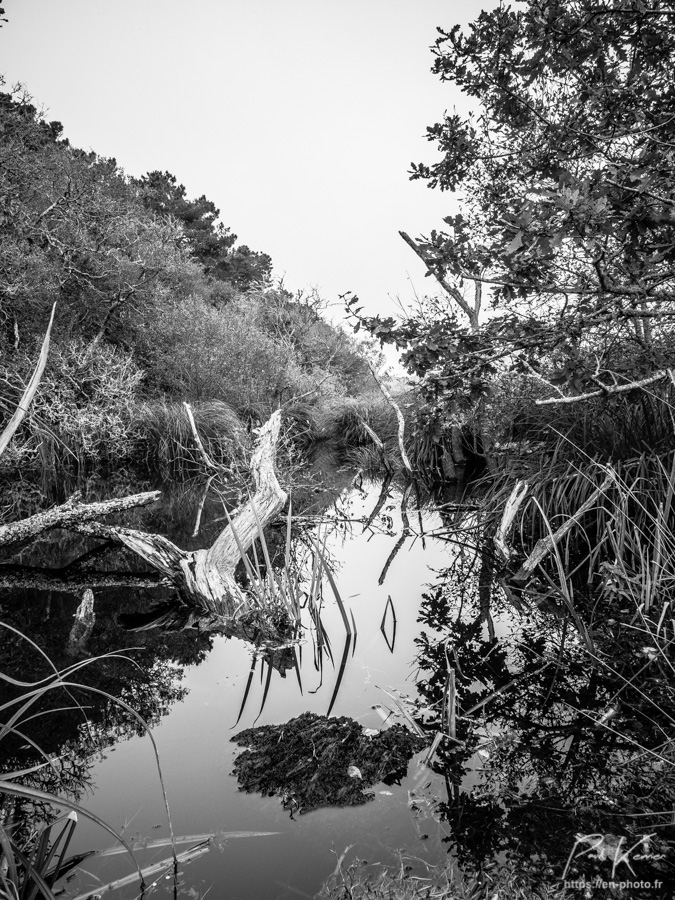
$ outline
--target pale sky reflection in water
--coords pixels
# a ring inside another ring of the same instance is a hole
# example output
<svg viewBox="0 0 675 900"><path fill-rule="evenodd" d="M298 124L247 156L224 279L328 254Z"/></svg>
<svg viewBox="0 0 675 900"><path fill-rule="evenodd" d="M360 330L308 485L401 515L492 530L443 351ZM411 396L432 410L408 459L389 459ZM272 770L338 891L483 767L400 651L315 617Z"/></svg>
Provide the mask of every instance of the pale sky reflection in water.
<svg viewBox="0 0 675 900"><path fill-rule="evenodd" d="M214 850L185 869L186 882L200 891L213 884L213 896L257 898L312 896L335 867L337 857L348 845L357 844L348 856L393 863L396 848L405 848L429 862L445 858L446 850L440 842L444 832L432 818L415 818L408 808L408 785L376 788L376 800L356 808L318 810L291 820L278 799L240 793L231 771L236 745L230 742L251 663L251 649L239 641L219 638L206 662L187 671L188 696L154 730L177 835L221 831L279 831L279 835L230 840L223 852ZM372 705L392 706L381 687L398 689L415 697L414 668L416 621L424 584L435 581L433 570L448 564L451 545L430 539L424 551L420 540L406 542L391 566L383 587L376 582L397 536L361 534L357 524L351 538L329 537L328 550L342 562L336 578L344 602L353 610L358 632L355 654L349 660L333 714L355 717L366 727L379 728L383 724ZM142 834L154 839L168 835L160 790L148 740L136 738L121 744L94 768L96 792L87 805L117 828L128 822L127 836ZM283 679L274 671L266 705L256 724L285 722L307 710L326 714L337 674L328 663L322 689L313 694L320 680L312 665L311 645L304 646L302 697L293 671ZM342 653L344 630L338 610L328 591L324 622L332 641L336 668ZM395 652L392 657L379 628L388 594L392 596L398 621ZM260 710L263 688L257 671L246 708L236 731L252 726ZM378 490L364 498L354 496L349 515L355 518L372 510ZM103 881L119 873L120 857L91 864ZM107 842L85 824L79 829L77 849ZM417 790L433 777L412 762L408 781L417 776ZM397 496L386 511L393 518L395 532L400 526ZM432 516L425 516L426 529L441 523Z"/></svg>

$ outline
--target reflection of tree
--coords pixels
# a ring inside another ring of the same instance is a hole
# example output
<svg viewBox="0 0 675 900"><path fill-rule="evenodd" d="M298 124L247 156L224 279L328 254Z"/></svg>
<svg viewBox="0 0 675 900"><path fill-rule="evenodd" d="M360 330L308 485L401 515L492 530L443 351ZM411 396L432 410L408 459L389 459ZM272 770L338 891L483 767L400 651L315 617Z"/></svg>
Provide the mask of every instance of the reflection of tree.
<svg viewBox="0 0 675 900"><path fill-rule="evenodd" d="M102 657L78 669L75 681L127 702L149 724L156 723L185 692L180 683L183 672L181 666L198 662L210 648L209 636L155 633L131 638L114 619L118 607L136 608L143 603L143 597L102 590L97 598L97 620L87 645L90 657ZM120 706L85 689L51 690L44 694L22 730L45 752L70 759L85 758L94 750L100 750L120 739L142 731L137 721ZM67 595L17 592L3 603L3 620L31 637L48 655L59 671L73 664L68 642L76 600ZM35 682L53 673L46 662L26 640L8 639L6 631L0 640L0 670L24 682ZM25 768L44 761L34 749L20 746L25 742L8 738L1 746L3 769ZM1 682L0 702L10 702L24 690ZM119 656L103 655L119 650ZM43 770L39 777L52 777ZM125 651L132 643L136 649Z"/></svg>
<svg viewBox="0 0 675 900"><path fill-rule="evenodd" d="M644 834L655 832L659 841L675 838L670 812L675 801L675 761L670 745L675 719L675 698L657 659L645 660L640 632L613 628L612 620L594 630L596 653L592 658L564 615L524 606L519 614L493 585L490 600L496 636L485 622L485 586L480 584L484 566L479 554L459 553L453 566L443 572L422 602L421 621L438 634L423 632L418 641L420 667L429 672L418 687L429 706L441 710L448 664L455 669L458 705L457 734L461 746L447 744L438 754L437 763L453 784L442 812L452 825L452 843L463 863L480 866L506 850L525 872L560 876L577 833L625 835L632 844ZM473 769L478 782L469 791L459 789L463 775ZM655 877L648 862L634 863L635 871ZM591 855L583 858L585 873L595 871Z"/></svg>

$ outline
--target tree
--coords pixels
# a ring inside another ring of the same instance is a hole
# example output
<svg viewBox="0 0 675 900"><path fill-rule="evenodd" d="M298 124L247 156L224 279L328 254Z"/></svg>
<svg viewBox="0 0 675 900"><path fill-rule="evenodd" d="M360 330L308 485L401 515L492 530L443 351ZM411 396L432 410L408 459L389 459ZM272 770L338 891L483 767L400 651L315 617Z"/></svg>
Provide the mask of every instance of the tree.
<svg viewBox="0 0 675 900"><path fill-rule="evenodd" d="M46 122L25 96L0 94L0 125L4 134L0 154L0 321L4 326L4 344L17 348L22 340L40 333L53 302L60 301L55 334L61 337L77 333L88 339L116 335L131 311L152 303L157 295L175 287L197 267L188 259L182 228L176 223L150 214L137 200L135 192L119 170L115 161L79 151L60 139L61 124Z"/></svg>
<svg viewBox="0 0 675 900"><path fill-rule="evenodd" d="M672 177L675 149L675 10L668 0L530 0L516 10L504 6L482 13L467 33L439 30L433 71L479 103L479 112L463 117L454 112L427 130L429 139L439 147L441 158L433 164L413 164L411 177L459 196L462 213L444 219L449 229L413 243L414 247L457 305L467 283L487 286L493 311L482 325L462 320L446 305L402 324L380 319L362 320L372 333L407 350L406 364L426 381L431 393L467 402L485 394L496 374L507 366L545 379L554 398L591 392L605 396L636 381L664 379L672 362L672 321L675 314L675 194Z"/></svg>
<svg viewBox="0 0 675 900"><path fill-rule="evenodd" d="M267 254L251 251L246 245L234 246L238 236L218 221L220 212L213 203L203 195L195 200L188 200L184 186L170 173L155 170L141 178L139 184L143 202L148 209L163 216L172 216L183 225L192 254L214 278L231 283L245 290L254 282L269 280L273 263Z"/></svg>

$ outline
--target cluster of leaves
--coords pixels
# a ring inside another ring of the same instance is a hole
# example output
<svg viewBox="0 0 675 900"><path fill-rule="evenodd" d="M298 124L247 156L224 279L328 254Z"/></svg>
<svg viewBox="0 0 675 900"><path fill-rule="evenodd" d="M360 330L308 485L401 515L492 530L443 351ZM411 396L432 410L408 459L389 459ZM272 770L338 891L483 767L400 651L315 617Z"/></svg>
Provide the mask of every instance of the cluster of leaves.
<svg viewBox="0 0 675 900"><path fill-rule="evenodd" d="M362 324L375 336L405 349L408 368L424 380L430 394L469 404L489 392L495 375L508 369L541 377L573 394L629 383L668 367L672 358L673 285L675 281L675 197L672 178L675 149L675 12L669 0L529 0L514 9L505 5L481 14L465 34L458 27L438 33L434 69L443 81L457 85L478 109L471 115L448 114L427 132L442 154L435 164L413 164L412 177L457 196L462 212L444 219L448 227L416 242L417 252L445 289L448 301L466 314L465 290L483 286L489 293L493 311L484 324L435 305L403 323L377 318L362 318Z"/></svg>
<svg viewBox="0 0 675 900"><path fill-rule="evenodd" d="M234 767L242 790L268 795L278 794L292 811L302 812L328 805L346 806L363 804L373 796L364 790L380 782L391 784L404 776L410 759L426 742L398 724L373 736L366 736L360 724L346 717L329 718L308 712L281 725L252 728L238 733L232 740L249 748L237 756Z"/></svg>

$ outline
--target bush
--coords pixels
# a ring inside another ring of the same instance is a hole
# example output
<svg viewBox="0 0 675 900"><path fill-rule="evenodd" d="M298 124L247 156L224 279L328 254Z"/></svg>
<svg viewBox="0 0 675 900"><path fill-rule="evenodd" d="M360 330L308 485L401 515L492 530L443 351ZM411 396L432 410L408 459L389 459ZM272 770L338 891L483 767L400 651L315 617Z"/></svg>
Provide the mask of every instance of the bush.
<svg viewBox="0 0 675 900"><path fill-rule="evenodd" d="M247 316L243 301L232 301L222 310L216 309L198 295L165 306L146 330L148 335L140 349L142 359L148 370L152 388L163 391L174 397L186 397L192 400L223 400L234 409L261 408L266 414L284 400L311 388L313 384L302 372L291 351L262 330Z"/></svg>
<svg viewBox="0 0 675 900"><path fill-rule="evenodd" d="M131 412L137 400L143 374L129 354L101 342L86 343L82 338L52 345L46 370L28 416L7 452L2 456L2 466L11 467L41 464L51 470L71 465L81 472L92 466L130 457L135 446L130 429ZM6 408L10 415L18 402L22 387L16 380L27 382L36 360L26 355L3 368L3 380L11 386L5 399Z"/></svg>

